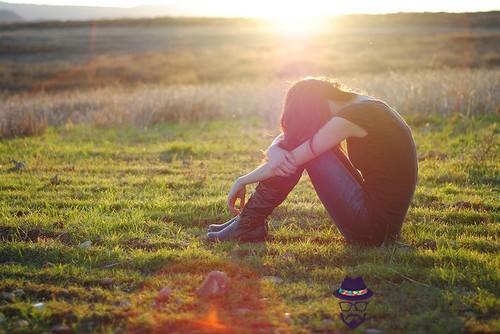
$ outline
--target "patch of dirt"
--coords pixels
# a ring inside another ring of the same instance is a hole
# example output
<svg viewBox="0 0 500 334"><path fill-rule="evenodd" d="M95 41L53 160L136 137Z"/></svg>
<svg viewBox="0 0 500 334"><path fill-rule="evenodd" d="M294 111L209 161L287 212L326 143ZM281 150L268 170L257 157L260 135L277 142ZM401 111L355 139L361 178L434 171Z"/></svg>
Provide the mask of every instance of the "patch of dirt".
<svg viewBox="0 0 500 334"><path fill-rule="evenodd" d="M422 161L430 159L437 160L446 160L448 157L448 155L444 153L437 151L432 150L427 152L426 152L419 155L418 157L418 161Z"/></svg>
<svg viewBox="0 0 500 334"><path fill-rule="evenodd" d="M37 242L43 239L53 239L58 240L68 245L72 243L72 238L70 233L62 231L48 230L47 229L35 228L23 230L24 229L8 226L0 226L0 241L12 241L33 242Z"/></svg>
<svg viewBox="0 0 500 334"><path fill-rule="evenodd" d="M492 206L487 204L479 203L474 203L467 201L458 201L454 203L451 206L458 209L472 209L478 211L486 211L495 210L495 207Z"/></svg>
<svg viewBox="0 0 500 334"><path fill-rule="evenodd" d="M435 251L437 248L437 244L435 240L429 239L425 239L417 245L418 247L426 249L431 249L429 250Z"/></svg>

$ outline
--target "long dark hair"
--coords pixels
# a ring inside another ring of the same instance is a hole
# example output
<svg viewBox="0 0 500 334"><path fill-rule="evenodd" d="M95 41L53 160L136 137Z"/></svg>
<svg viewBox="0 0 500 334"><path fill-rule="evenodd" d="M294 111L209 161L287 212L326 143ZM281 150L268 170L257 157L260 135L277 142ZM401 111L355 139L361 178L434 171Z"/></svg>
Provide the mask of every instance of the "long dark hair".
<svg viewBox="0 0 500 334"><path fill-rule="evenodd" d="M333 115L328 104L328 100L341 101L346 101L353 98L357 95L346 88L340 83L331 79L322 77L308 77L294 82L288 90L284 101L280 119L281 129L284 134L284 140L280 146L290 151L308 139L322 127Z"/></svg>

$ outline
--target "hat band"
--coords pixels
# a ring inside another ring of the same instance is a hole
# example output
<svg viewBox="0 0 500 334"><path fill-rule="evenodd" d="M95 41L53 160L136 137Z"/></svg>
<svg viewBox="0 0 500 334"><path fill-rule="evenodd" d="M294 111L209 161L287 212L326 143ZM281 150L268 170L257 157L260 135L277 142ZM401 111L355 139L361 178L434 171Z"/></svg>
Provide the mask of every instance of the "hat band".
<svg viewBox="0 0 500 334"><path fill-rule="evenodd" d="M346 296L360 296L365 295L368 291L367 289L357 290L345 290L341 288L339 288L338 292L343 295Z"/></svg>

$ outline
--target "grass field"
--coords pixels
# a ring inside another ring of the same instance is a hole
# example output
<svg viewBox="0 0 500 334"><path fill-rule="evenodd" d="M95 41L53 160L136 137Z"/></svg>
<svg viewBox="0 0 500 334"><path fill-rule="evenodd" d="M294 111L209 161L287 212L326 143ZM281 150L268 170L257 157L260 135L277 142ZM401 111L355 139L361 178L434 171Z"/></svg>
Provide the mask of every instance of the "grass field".
<svg viewBox="0 0 500 334"><path fill-rule="evenodd" d="M381 73L395 71L477 68L494 68L500 66L500 12L451 14L445 13L417 13L378 15L360 15L340 17L326 21L320 30L313 34L300 36L285 34L280 29L255 20L243 19L173 19L109 21L25 23L10 25L0 25L0 91L19 92L38 92L75 89L93 90L97 87L138 85L146 83L163 84L199 84L232 83L244 80L280 80L312 75L344 76L351 74Z"/></svg>
<svg viewBox="0 0 500 334"><path fill-rule="evenodd" d="M267 81L263 80L252 81L247 79L239 82L189 85L172 84L168 85L154 84L146 84L138 86L96 88L89 91L81 89L59 92L5 94L0 105L0 138L11 138L17 136L27 136L43 133L48 126L65 127L83 123L101 127L132 125L144 130L159 122L177 122L181 123L222 119L245 119L252 116L261 118L267 126L277 126L285 92L291 83L284 80ZM491 115L500 113L500 96L497 92L500 82L500 69L469 69L414 70L407 72L367 73L356 75L349 75L333 78L358 92L371 95L383 99L413 121L424 120L430 115L445 117L456 115L470 116Z"/></svg>
<svg viewBox="0 0 500 334"><path fill-rule="evenodd" d="M500 333L500 142L499 138L500 110L500 11L479 13L421 13L344 16L327 21L321 30L308 34L289 34L268 23L247 19L170 18L81 22L41 22L0 25L0 333L346 333L333 292L347 275L361 275L374 294L368 307L368 321L353 333ZM306 173L287 200L270 217L270 240L262 244L205 243L206 226L230 219L225 198L235 178L258 166L263 151L277 134L278 117L289 82L307 75L329 76L362 93L383 99L401 113L413 130L419 158L419 181L398 244L365 249L346 244L316 195ZM195 290L212 270L226 271L231 282L228 294L209 300L197 297ZM153 303L162 287L172 288L170 299L159 307Z"/></svg>
<svg viewBox="0 0 500 334"><path fill-rule="evenodd" d="M0 292L0 331L7 333L39 333L50 331L55 325L66 324L77 332L172 332L182 328L182 332L272 333L345 332L345 327L338 318L338 304L332 293L347 274L361 275L375 294L368 307L369 320L355 333L367 328L380 329L387 333L496 333L500 332L499 190L500 154L498 138L498 115L469 117L457 114L452 117L432 117L411 124L419 155L419 182L398 244L381 248L364 249L346 245L314 192L306 173L289 197L270 217L271 240L262 244L206 243L202 240L208 224L227 220L230 216L225 207L226 195L234 178L257 166L261 152L277 133L260 118L252 118L179 124L156 124L146 130L134 127L100 129L86 125L52 128L40 136L0 141L0 171ZM232 279L229 293L210 302L199 299L194 292L210 270L224 270ZM162 286L173 288L172 299L161 308L152 307L153 300ZM10 158L23 163L15 167ZM276 276L275 282L263 276Z"/></svg>

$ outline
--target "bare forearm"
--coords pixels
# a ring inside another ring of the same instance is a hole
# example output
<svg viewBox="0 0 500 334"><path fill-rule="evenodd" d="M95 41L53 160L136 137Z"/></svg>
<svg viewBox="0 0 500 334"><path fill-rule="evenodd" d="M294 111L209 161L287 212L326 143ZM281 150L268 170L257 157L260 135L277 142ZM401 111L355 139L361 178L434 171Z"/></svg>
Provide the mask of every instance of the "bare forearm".
<svg viewBox="0 0 500 334"><path fill-rule="evenodd" d="M295 150L290 151L298 165L301 165L310 160L315 157L314 156L313 152L311 152L310 147L308 141L306 141L300 145L294 149Z"/></svg>
<svg viewBox="0 0 500 334"><path fill-rule="evenodd" d="M290 152L292 153L297 164L297 165L301 165L312 159L316 156L322 153L340 143L344 139L352 135L352 130L348 125L344 119L338 117L334 117L321 128L317 132L314 136L311 146L309 142L313 138L310 138ZM310 150L312 145L313 149L313 152Z"/></svg>
<svg viewBox="0 0 500 334"><path fill-rule="evenodd" d="M274 176L275 175L269 163L264 163L255 169L251 172L238 178L238 181L245 185L261 181Z"/></svg>

